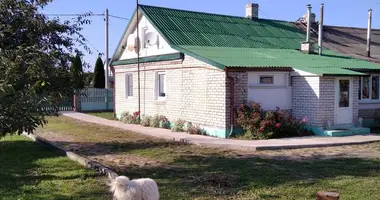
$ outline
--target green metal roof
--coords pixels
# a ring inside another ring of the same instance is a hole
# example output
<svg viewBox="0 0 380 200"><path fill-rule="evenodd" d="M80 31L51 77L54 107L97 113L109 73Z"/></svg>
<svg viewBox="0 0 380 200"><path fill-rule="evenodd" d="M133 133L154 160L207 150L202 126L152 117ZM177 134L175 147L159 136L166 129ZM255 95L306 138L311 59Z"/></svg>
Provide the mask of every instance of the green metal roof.
<svg viewBox="0 0 380 200"><path fill-rule="evenodd" d="M253 48L237 48L215 47L180 46L183 50L188 52L194 56L200 55L207 60L212 60L214 65L221 67L223 66L234 67L290 67L309 72L318 72L318 74L322 74L324 68L326 70L326 74L330 74L340 72L346 72L352 70L339 70L342 69L353 69L357 70L364 69L380 69L380 65L373 63L344 56L338 55L328 50L324 51L325 55L321 56L314 54L304 54L298 50L288 49L275 49Z"/></svg>
<svg viewBox="0 0 380 200"><path fill-rule="evenodd" d="M290 22L264 19L257 19L253 20L242 17L229 16L188 11L142 5L140 5L140 9L151 23L170 45L174 49L194 57L200 60L222 69L226 67L289 67L320 75L362 75L362 73L356 72L351 70L380 70L380 65L336 54L326 49L323 56L311 54L305 54L300 51L301 42L305 41L305 34L303 33Z"/></svg>
<svg viewBox="0 0 380 200"><path fill-rule="evenodd" d="M262 19L253 20L241 17L228 16L180 10L142 5L140 7L145 15L168 40L173 45L201 46L222 47L257 48L292 49L296 49L300 48L300 41L305 41L305 34L288 22Z"/></svg>

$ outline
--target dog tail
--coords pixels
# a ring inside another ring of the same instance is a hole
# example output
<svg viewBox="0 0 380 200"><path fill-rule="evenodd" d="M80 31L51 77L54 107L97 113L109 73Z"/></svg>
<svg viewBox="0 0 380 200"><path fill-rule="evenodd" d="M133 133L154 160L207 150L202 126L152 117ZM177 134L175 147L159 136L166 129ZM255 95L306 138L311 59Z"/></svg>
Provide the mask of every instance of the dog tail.
<svg viewBox="0 0 380 200"><path fill-rule="evenodd" d="M118 189L122 189L126 187L128 185L129 181L130 181L128 177L124 176L118 176L118 178L117 176L113 182L112 180L111 187L111 192L113 192Z"/></svg>

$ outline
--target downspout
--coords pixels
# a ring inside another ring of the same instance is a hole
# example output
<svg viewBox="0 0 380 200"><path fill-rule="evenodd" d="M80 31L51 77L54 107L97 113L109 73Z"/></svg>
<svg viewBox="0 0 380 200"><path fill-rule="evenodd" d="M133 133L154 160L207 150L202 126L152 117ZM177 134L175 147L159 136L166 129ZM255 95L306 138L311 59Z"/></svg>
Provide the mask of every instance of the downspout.
<svg viewBox="0 0 380 200"><path fill-rule="evenodd" d="M228 137L231 137L233 133L234 125L234 107L235 91L235 87L234 78L228 75L228 68L225 68L226 73L226 77L230 80L230 94L231 98L230 105L230 124L231 122L230 132Z"/></svg>
<svg viewBox="0 0 380 200"><path fill-rule="evenodd" d="M114 98L113 100L114 104L113 113L115 119L117 119L116 110L116 95L115 97L116 93L116 86L115 88L116 83L116 79L115 68L112 66L110 66L111 70L112 73L114 78L113 93L113 98Z"/></svg>

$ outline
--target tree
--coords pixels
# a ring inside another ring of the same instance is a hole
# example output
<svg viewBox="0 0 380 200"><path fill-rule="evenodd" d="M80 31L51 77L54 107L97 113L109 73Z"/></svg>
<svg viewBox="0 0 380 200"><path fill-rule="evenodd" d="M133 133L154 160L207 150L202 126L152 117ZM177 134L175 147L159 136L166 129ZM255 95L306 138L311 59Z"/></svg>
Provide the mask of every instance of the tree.
<svg viewBox="0 0 380 200"><path fill-rule="evenodd" d="M101 58L102 57L98 57L95 65L94 74L94 87L97 88L105 88L105 72L103 62Z"/></svg>
<svg viewBox="0 0 380 200"><path fill-rule="evenodd" d="M80 55L77 53L75 57L71 63L70 72L72 86L76 89L83 89L84 87L84 80L82 63Z"/></svg>
<svg viewBox="0 0 380 200"><path fill-rule="evenodd" d="M93 87L94 75L94 73L92 72L84 72L84 85L87 87Z"/></svg>
<svg viewBox="0 0 380 200"><path fill-rule="evenodd" d="M83 24L87 24L91 22L86 19L87 14L81 15L71 21L65 21L61 22L58 18L50 19L46 16L37 12L53 0L0 0L0 7L0 106L0 137L10 134L26 132L31 133L36 127L46 124L45 115L56 114L56 111L47 111L44 109L47 104L56 106L59 99L64 96L73 94L74 88L69 84L70 80L69 65L72 55L79 52L74 46L82 47L90 53L92 53L85 44L85 39L80 33Z"/></svg>

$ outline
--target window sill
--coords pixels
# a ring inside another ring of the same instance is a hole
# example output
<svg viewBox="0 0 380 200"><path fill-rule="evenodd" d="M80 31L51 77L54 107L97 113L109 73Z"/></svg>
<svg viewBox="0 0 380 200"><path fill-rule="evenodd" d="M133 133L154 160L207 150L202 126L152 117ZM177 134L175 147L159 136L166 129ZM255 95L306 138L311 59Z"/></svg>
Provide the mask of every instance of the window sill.
<svg viewBox="0 0 380 200"><path fill-rule="evenodd" d="M380 100L369 100L365 99L367 100L359 100L359 103L362 104L380 104Z"/></svg>
<svg viewBox="0 0 380 200"><path fill-rule="evenodd" d="M166 101L166 97L158 97L157 96L156 101Z"/></svg>
<svg viewBox="0 0 380 200"><path fill-rule="evenodd" d="M133 100L135 98L133 96L129 96L129 97L124 98L127 100Z"/></svg>

